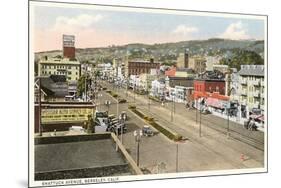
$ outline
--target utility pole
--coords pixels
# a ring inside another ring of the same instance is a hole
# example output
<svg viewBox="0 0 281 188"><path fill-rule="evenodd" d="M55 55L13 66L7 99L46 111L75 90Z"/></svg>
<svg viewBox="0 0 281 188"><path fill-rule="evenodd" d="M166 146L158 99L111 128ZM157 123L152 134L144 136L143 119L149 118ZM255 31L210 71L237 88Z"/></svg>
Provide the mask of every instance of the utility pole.
<svg viewBox="0 0 281 188"><path fill-rule="evenodd" d="M175 108L176 110L175 105L175 98L173 101L173 110L175 116Z"/></svg>
<svg viewBox="0 0 281 188"><path fill-rule="evenodd" d="M87 102L87 78L85 74L85 102Z"/></svg>
<svg viewBox="0 0 281 188"><path fill-rule="evenodd" d="M178 172L178 142L176 145L176 172Z"/></svg>
<svg viewBox="0 0 281 188"><path fill-rule="evenodd" d="M121 144L123 144L123 125L125 124L125 120L123 120L123 116L121 122L122 122L121 125Z"/></svg>
<svg viewBox="0 0 281 188"><path fill-rule="evenodd" d="M147 98L148 102L147 100L148 105L148 109L150 112L150 101L149 94L148 81L146 80L147 96Z"/></svg>
<svg viewBox="0 0 281 188"><path fill-rule="evenodd" d="M42 132L41 121L41 78L39 78L39 97L38 102L39 106L38 110L39 116L38 114L39 123L38 121L39 125L39 136L42 136Z"/></svg>
<svg viewBox="0 0 281 188"><path fill-rule="evenodd" d="M128 86L129 82L128 84L129 80L130 79L126 78L126 97L128 97Z"/></svg>
<svg viewBox="0 0 281 188"><path fill-rule="evenodd" d="M116 125L115 129L115 133L118 140L118 127ZM118 151L118 145L116 141L116 151Z"/></svg>
<svg viewBox="0 0 281 188"><path fill-rule="evenodd" d="M172 96L171 107L171 122L173 122L173 98Z"/></svg>
<svg viewBox="0 0 281 188"><path fill-rule="evenodd" d="M196 109L196 125L198 122L198 101L196 99L195 103Z"/></svg>
<svg viewBox="0 0 281 188"><path fill-rule="evenodd" d="M227 108L227 118L228 116L227 121L227 138L229 138L230 134L229 120L229 108Z"/></svg>
<svg viewBox="0 0 281 188"><path fill-rule="evenodd" d="M142 130L137 131L136 129L134 132L134 134L135 140L137 144L137 150L136 154L137 152L136 158L137 166L139 166L139 160L140 156L139 158L140 150L140 143L142 134Z"/></svg>
<svg viewBox="0 0 281 188"><path fill-rule="evenodd" d="M201 104L199 109L200 111L199 125L199 135L201 138Z"/></svg>
<svg viewBox="0 0 281 188"><path fill-rule="evenodd" d="M136 103L135 95L135 91L136 83L134 80L134 90L133 88L134 96L134 103Z"/></svg>

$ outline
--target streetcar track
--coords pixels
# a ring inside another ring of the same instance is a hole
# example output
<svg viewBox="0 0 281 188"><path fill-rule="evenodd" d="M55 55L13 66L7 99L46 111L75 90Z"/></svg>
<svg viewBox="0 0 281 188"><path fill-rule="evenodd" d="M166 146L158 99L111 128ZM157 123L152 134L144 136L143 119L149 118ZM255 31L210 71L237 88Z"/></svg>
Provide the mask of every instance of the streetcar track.
<svg viewBox="0 0 281 188"><path fill-rule="evenodd" d="M261 141L257 139L248 136L252 133L250 131L249 135L242 134L242 133L237 131L230 128L229 131L229 136L234 139L241 142L249 145L261 151L264 151L264 142ZM215 124L217 123L209 119L207 120L203 118L202 117L201 121L203 125L208 127L209 128L222 134L227 134L227 130L220 125L213 126L210 124ZM139 106L145 106L148 104L140 103L136 103L139 102L139 98L138 100L136 96L136 102L126 102L129 104L135 104ZM186 117L187 115L191 120L196 121L196 118L190 113L186 113ZM153 106L153 103L159 104L159 102L156 102L152 100L150 100L150 105ZM169 121L161 117L159 118L164 121L170 123ZM180 130L181 130L185 131L186 130L178 126L176 127ZM149 112L155 116L159 116L156 114L151 112ZM129 92L132 94L130 91Z"/></svg>

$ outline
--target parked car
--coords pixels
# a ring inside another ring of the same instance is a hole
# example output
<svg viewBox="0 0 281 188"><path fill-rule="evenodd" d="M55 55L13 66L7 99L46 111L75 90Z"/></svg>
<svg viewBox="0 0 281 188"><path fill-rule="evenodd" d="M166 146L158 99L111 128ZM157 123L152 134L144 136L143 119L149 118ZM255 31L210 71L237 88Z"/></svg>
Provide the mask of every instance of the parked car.
<svg viewBox="0 0 281 188"><path fill-rule="evenodd" d="M118 99L118 103L126 103L128 101L125 99Z"/></svg>
<svg viewBox="0 0 281 188"><path fill-rule="evenodd" d="M154 133L151 128L147 125L144 125L143 129L142 127L142 132L144 136L153 136L154 134Z"/></svg>
<svg viewBox="0 0 281 188"><path fill-rule="evenodd" d="M124 133L126 133L127 129L127 125L126 127L125 123L123 123L119 122L115 124L110 126L109 130L112 132L117 133L118 130L118 134L121 134L121 132Z"/></svg>
<svg viewBox="0 0 281 188"><path fill-rule="evenodd" d="M200 112L203 114L208 115L206 114L211 114L211 113L208 109L204 109Z"/></svg>

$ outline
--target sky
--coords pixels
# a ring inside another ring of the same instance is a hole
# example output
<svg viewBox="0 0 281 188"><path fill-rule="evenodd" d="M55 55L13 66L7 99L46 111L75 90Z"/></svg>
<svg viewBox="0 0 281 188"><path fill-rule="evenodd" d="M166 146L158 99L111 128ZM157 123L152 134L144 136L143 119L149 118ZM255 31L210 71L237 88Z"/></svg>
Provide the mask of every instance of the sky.
<svg viewBox="0 0 281 188"><path fill-rule="evenodd" d="M33 11L33 23L31 23L33 31L33 43L35 52L54 50L62 50L62 34L68 34L75 35L75 48L106 47L112 45L120 45L132 43L144 43L148 44L183 41L190 40L200 40L212 38L221 38L237 40L250 39L254 39L259 40L264 39L264 21L260 19L232 18L209 16L188 15L168 14L148 12L138 12L111 10L91 9L64 7L50 7L35 5Z"/></svg>

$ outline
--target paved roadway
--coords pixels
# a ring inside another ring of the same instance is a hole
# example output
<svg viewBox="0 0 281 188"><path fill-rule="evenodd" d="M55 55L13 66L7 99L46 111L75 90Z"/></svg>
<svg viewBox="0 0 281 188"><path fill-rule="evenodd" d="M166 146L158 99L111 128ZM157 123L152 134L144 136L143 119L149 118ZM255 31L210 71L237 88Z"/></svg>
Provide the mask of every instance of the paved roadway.
<svg viewBox="0 0 281 188"><path fill-rule="evenodd" d="M128 92L128 97L124 89L115 90L117 93L128 100L128 103L123 104L119 104L119 113L122 111L127 111L130 118L127 124L129 131L123 135L123 142L125 146L131 154L134 159L136 158L136 144L133 135L133 131L137 129L141 129L145 123L133 114L128 111L128 104L136 104L144 113L149 113L156 118L158 122L172 129L189 139L183 143L176 143L171 141L161 134L151 137L143 137L141 141L140 152L140 166L149 170L154 173L159 172L158 164L163 162L165 167L160 172L176 172L176 148L178 144L178 171L183 172L190 171L213 170L251 168L263 167L264 163L264 152L261 150L232 138L227 138L224 133L208 127L214 125L206 125L207 123L211 124L215 121L217 121L217 117L207 116L201 116L202 124L202 138L198 134L198 124L195 123L194 118L195 112L186 110L181 104L176 104L176 114L172 123L170 117L170 104L164 107L159 104L152 101L149 109L145 96L141 96L135 95L135 101L133 93ZM103 105L105 100L109 100L113 103L110 107L110 113L116 114L117 109L116 102L110 95L102 91L103 96L98 99L99 109L104 110L108 109ZM225 119L218 119L218 124L225 125ZM104 82L103 85L112 90L112 86ZM241 154L245 155L245 161L240 160Z"/></svg>

